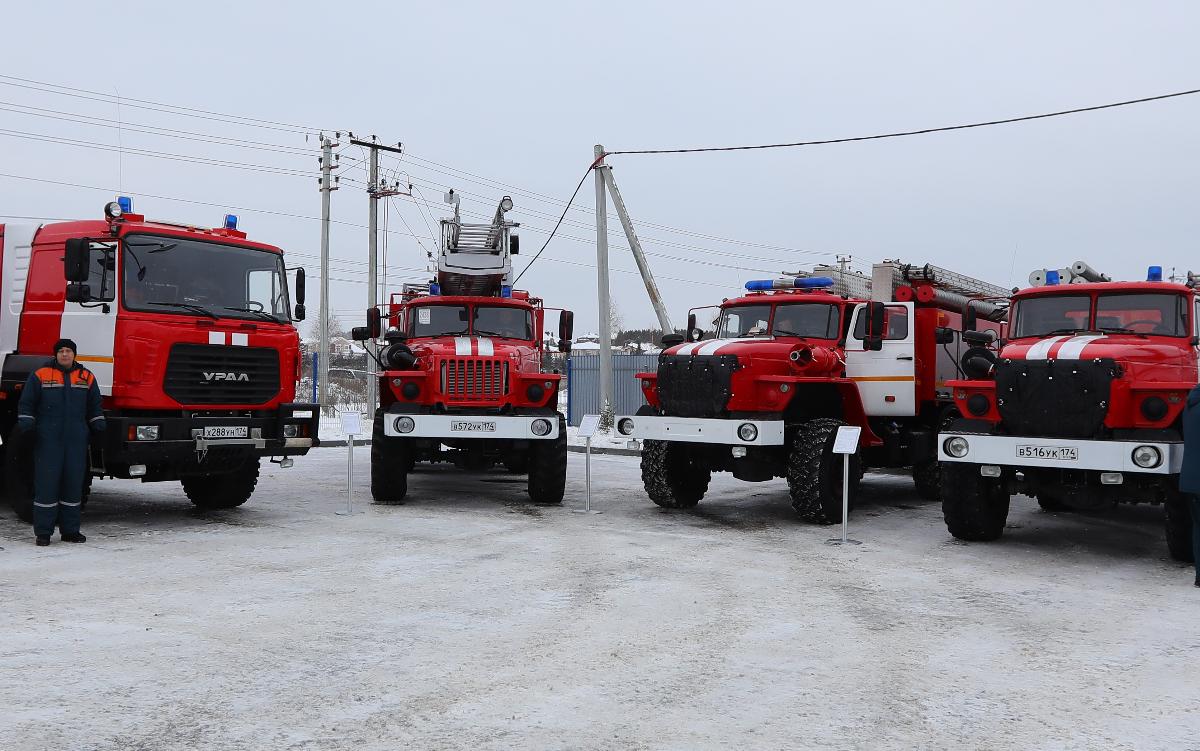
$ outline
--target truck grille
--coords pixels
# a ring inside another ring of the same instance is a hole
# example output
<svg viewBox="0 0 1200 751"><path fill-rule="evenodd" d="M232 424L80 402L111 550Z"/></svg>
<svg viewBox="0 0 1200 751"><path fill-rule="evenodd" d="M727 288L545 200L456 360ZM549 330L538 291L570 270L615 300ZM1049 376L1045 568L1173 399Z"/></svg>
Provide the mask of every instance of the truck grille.
<svg viewBox="0 0 1200 751"><path fill-rule="evenodd" d="M681 417L715 417L724 412L732 393L731 384L733 372L738 368L737 357L732 355L714 356L662 355L659 360L657 375L657 386L659 401L666 414Z"/></svg>
<svg viewBox="0 0 1200 751"><path fill-rule="evenodd" d="M256 405L268 402L280 392L280 372L279 353L273 349L215 345L175 344L170 351L163 388L166 394L183 405L207 404Z"/></svg>
<svg viewBox="0 0 1200 751"><path fill-rule="evenodd" d="M1111 359L1090 360L1004 360L998 363L995 370L997 405L1004 429L1010 434L1019 435L1070 438L1093 438L1101 433L1111 398L1111 382L1122 375L1119 366Z"/></svg>
<svg viewBox="0 0 1200 751"><path fill-rule="evenodd" d="M508 382L509 366L507 362L495 359L469 358L443 359L440 369L440 380L442 394L449 398L464 400L495 400L503 398L508 392Z"/></svg>

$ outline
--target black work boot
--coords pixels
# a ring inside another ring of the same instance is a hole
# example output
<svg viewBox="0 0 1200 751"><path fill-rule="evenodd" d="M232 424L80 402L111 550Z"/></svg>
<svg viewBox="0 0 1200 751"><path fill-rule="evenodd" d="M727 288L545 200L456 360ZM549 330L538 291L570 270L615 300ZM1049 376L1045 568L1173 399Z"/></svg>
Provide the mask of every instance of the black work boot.
<svg viewBox="0 0 1200 751"><path fill-rule="evenodd" d="M86 537L82 534L77 532L75 533L62 533L61 538L62 542L79 543L85 543Z"/></svg>
<svg viewBox="0 0 1200 751"><path fill-rule="evenodd" d="M49 536L36 536L36 546L46 546L50 545L51 539Z"/></svg>

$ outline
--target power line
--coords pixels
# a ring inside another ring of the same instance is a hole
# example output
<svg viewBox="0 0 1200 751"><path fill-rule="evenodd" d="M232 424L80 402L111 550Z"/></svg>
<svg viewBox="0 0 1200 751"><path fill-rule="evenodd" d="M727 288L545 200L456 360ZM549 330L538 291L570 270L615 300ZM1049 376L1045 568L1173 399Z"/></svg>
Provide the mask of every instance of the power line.
<svg viewBox="0 0 1200 751"><path fill-rule="evenodd" d="M549 234L542 246L532 260L531 260L514 280L514 286L520 279L538 259L540 257L556 234L570 208L587 178L600 160L598 159L585 170L557 222Z"/></svg>
<svg viewBox="0 0 1200 751"><path fill-rule="evenodd" d="M820 140L765 144L709 147L621 150L605 152L605 156L621 155L669 154L742 151L824 145L897 138L1009 124L1122 107L1197 94L1200 89L1195 89L1105 104L1058 111L1047 113L1014 117L959 125L926 128L918 130Z"/></svg>
<svg viewBox="0 0 1200 751"><path fill-rule="evenodd" d="M338 129L311 127L224 113L148 100L125 97L119 97L119 105L142 109L223 122L229 124L301 133L306 135L327 131L333 132ZM0 85L15 87L117 105L118 96L112 94L0 74Z"/></svg>

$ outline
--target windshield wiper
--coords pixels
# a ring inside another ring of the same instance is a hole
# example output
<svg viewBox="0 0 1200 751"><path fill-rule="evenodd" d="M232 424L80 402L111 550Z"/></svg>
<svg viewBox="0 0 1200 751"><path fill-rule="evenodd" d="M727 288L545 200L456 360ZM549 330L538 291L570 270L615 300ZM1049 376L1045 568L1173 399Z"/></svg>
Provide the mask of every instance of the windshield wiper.
<svg viewBox="0 0 1200 751"><path fill-rule="evenodd" d="M1097 331L1105 333L1109 333L1128 334L1137 336L1147 338L1149 334L1142 332L1137 332L1129 328L1117 327L1097 327Z"/></svg>
<svg viewBox="0 0 1200 751"><path fill-rule="evenodd" d="M474 328L474 334L478 336L490 336L499 338L516 339L524 339L524 338L496 332Z"/></svg>
<svg viewBox="0 0 1200 751"><path fill-rule="evenodd" d="M225 310L249 313L255 315L259 316L266 320L277 323L284 323L288 322L281 318L268 313L263 310L257 310L246 307L238 307L224 306L223 309Z"/></svg>
<svg viewBox="0 0 1200 751"><path fill-rule="evenodd" d="M216 320L219 316L203 307L198 305L182 303L154 301L150 301L144 304L153 305L157 305L184 309L199 313L210 317Z"/></svg>
<svg viewBox="0 0 1200 751"><path fill-rule="evenodd" d="M1072 335L1086 332L1089 329L1071 328L1061 328L1046 332L1042 332L1035 334L1030 334L1026 336L1042 336L1065 335Z"/></svg>
<svg viewBox="0 0 1200 751"><path fill-rule="evenodd" d="M813 337L807 335L803 335L784 329L777 328L773 331L773 335L794 337L807 340L813 338Z"/></svg>

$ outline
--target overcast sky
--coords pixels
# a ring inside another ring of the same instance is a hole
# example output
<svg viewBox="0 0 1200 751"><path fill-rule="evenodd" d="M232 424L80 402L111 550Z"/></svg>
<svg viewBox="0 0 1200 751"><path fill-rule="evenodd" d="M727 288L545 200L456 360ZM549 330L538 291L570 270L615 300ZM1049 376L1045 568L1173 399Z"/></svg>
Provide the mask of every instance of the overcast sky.
<svg viewBox="0 0 1200 751"><path fill-rule="evenodd" d="M216 226L228 205L252 238L280 245L316 277L319 222L264 212L318 217L316 142L304 129L341 128L403 144L411 159L386 158L385 168L415 183L432 208L397 198L389 214L388 263L419 277L425 254L404 224L430 248L446 184L465 193L464 210L490 213L504 192L512 193L524 232L520 267L532 257L590 160L596 142L615 149L736 144L830 138L987 120L1200 88L1199 5L1186 2L661 3L451 3L202 3L183 11L184 3L23 3L6 6L0 74L97 92L66 96L0 77L0 137L6 174L98 187L94 190L2 177L3 215L95 217L117 189L136 196L136 209L150 216ZM1003 285L1022 284L1030 269L1085 260L1119 278L1141 278L1148 263L1196 269L1199 96L1012 126L867 143L726 154L612 157L614 171L677 326L688 309L737 293L744 281L851 253L860 267L887 258L945 265ZM594 190L589 180L567 224L520 285L576 312L577 333L596 329ZM366 298L366 230L338 223L333 230L332 306L347 326L358 321ZM627 327L656 321L612 213L613 293ZM360 148L342 151L343 187L332 195L335 220L365 225L367 204ZM5 135L12 132L305 172L284 174L193 163ZM113 104L114 95L300 126L269 129ZM137 132L143 125L261 143L249 148ZM123 131L65 120L82 115L126 123Z"/></svg>

